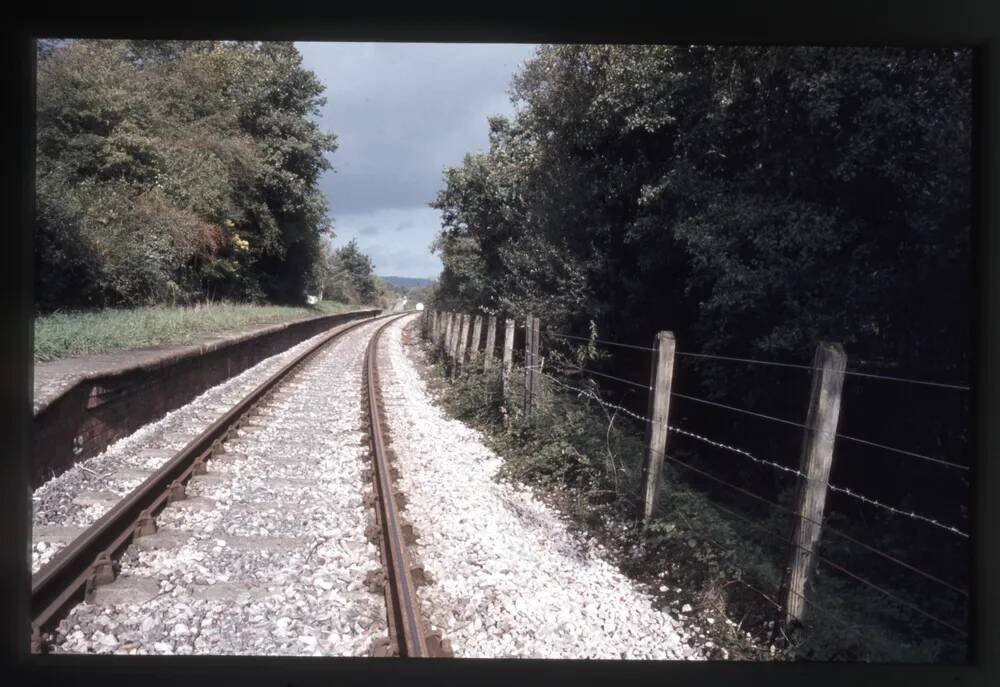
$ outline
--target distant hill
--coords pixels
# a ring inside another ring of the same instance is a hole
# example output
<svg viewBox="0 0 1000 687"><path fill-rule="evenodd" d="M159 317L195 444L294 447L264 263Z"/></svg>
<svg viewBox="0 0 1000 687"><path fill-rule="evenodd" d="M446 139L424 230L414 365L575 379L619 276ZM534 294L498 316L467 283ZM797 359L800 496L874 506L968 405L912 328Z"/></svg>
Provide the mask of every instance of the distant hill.
<svg viewBox="0 0 1000 687"><path fill-rule="evenodd" d="M433 279L421 278L416 278L392 276L381 276L382 280L400 289L406 290L423 287L432 283Z"/></svg>

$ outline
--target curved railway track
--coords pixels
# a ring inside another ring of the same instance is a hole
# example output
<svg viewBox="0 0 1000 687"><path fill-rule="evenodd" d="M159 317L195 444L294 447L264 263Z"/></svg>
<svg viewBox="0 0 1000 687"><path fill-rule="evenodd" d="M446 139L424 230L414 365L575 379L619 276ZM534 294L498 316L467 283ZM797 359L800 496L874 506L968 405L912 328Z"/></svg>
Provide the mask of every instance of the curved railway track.
<svg viewBox="0 0 1000 687"><path fill-rule="evenodd" d="M340 327L288 362L201 433L32 575L32 652L45 653L49 647L52 629L76 604L90 600L98 587L115 580L119 560L134 540L156 532L156 516L171 502L185 498L185 486L190 478L206 472L207 462L222 451L222 446L280 386L329 344L372 320L365 320ZM429 634L420 612L417 585L425 582L421 568L414 568L408 546L414 542L413 532L398 513L404 502L394 485L396 471L386 444L383 411L378 381L378 339L385 327L403 314L379 317L386 321L372 334L366 349L363 372L365 416L368 422L372 488L368 501L375 507L376 525L370 534L380 549L382 572L369 582L374 591L384 592L389 637L375 642L370 653L375 656L432 657L451 655L449 644L437 634Z"/></svg>
<svg viewBox="0 0 1000 687"><path fill-rule="evenodd" d="M413 542L412 527L403 522L399 512L401 497L395 490L394 481L395 467L391 465L383 417L384 411L378 379L378 340L385 329L396 317L381 325L372 337L366 350L364 366L364 381L371 453L373 464L372 474L375 485L374 495L384 578L384 589L389 627L389 637L385 644L375 647L374 654L414 657L441 657L451 655L450 645L437 634L429 634L422 619L415 581L425 577L421 568L413 568L406 545Z"/></svg>

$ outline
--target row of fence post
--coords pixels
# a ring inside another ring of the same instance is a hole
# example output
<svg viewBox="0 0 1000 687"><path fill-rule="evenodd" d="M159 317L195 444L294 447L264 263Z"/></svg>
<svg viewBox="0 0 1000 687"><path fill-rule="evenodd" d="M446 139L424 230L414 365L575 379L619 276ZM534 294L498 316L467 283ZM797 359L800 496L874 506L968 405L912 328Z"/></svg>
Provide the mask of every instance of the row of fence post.
<svg viewBox="0 0 1000 687"><path fill-rule="evenodd" d="M813 555L820 538L839 418L843 383L846 367L846 356L840 344L821 342L816 349L809 403L799 467L807 479L799 482L795 503L796 520L791 538L789 561L782 585L784 622L789 623L801 621L805 610L808 583L817 564ZM644 523L656 515L661 496L663 466L669 437L668 426L676 344L672 332L662 330L654 336L648 405L647 454L641 479ZM493 365L498 322L495 316L487 317L485 346L481 348L483 316L424 310L422 314L424 335L442 348L453 375L466 364L478 364L480 349L483 353L482 369L489 370ZM524 413L526 420L532 416L543 363L540 348L540 319L528 313L524 325ZM513 364L515 321L505 319L502 360L504 385L508 383Z"/></svg>
<svg viewBox="0 0 1000 687"><path fill-rule="evenodd" d="M472 316L465 314L424 310L422 316L422 329L425 337L431 340L442 349L451 374L455 374L467 365L481 366L483 370L491 370L495 359L498 321L496 316L485 317L481 315ZM515 331L515 321L507 318L503 343L502 365L504 379L509 377L513 363L513 339ZM485 328L485 345L482 337Z"/></svg>

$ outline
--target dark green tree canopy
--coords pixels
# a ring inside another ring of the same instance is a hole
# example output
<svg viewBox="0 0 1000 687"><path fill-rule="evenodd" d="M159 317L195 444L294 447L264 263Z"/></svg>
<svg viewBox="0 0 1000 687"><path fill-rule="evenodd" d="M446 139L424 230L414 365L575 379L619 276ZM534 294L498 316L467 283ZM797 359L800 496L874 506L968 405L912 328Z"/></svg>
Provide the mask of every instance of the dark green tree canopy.
<svg viewBox="0 0 1000 687"><path fill-rule="evenodd" d="M444 187L432 205L442 211L443 228L435 245L444 263L438 298L442 305L523 314L530 309L553 324L583 331L592 318L604 334L623 340L645 339L658 329L676 330L691 347L807 360L817 339L844 341L856 356L890 359L906 369L928 360L945 361L963 379L967 348L970 179L970 57L967 51L855 48L607 46L543 46L515 77L511 91L517 114L513 120L490 120L490 149L445 172Z"/></svg>

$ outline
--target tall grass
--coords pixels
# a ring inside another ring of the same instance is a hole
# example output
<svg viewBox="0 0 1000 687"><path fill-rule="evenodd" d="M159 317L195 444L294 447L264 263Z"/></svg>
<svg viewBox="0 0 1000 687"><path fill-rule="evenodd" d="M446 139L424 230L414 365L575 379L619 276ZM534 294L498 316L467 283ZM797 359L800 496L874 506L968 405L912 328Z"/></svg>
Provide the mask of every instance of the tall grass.
<svg viewBox="0 0 1000 687"><path fill-rule="evenodd" d="M277 306L218 302L186 306L157 305L130 309L112 309L78 312L56 312L36 317L34 325L34 360L47 361L82 355L117 351L152 346L189 343L206 335L257 325L271 324L361 308L331 301L323 301L314 306Z"/></svg>

